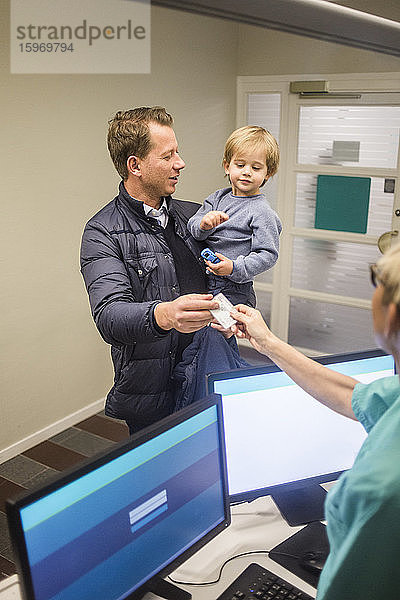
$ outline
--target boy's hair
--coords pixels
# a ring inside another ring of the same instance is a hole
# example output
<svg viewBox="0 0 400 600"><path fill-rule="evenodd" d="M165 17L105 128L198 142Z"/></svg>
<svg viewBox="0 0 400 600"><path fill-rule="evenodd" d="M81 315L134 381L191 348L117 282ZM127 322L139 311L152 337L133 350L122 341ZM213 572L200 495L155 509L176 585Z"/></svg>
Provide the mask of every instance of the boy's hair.
<svg viewBox="0 0 400 600"><path fill-rule="evenodd" d="M147 156L152 147L151 136L149 128L149 123L153 122L164 126L173 127L173 118L164 108L157 106L153 107L140 107L130 110L117 112L113 118L109 121L107 140L108 149L112 160L117 171L124 180L128 179L127 159L133 155L143 159Z"/></svg>
<svg viewBox="0 0 400 600"><path fill-rule="evenodd" d="M398 242L384 253L382 257L377 261L378 277L384 288L383 301L386 305L392 302L396 304L400 311L400 242Z"/></svg>
<svg viewBox="0 0 400 600"><path fill-rule="evenodd" d="M229 164L234 156L244 151L252 151L262 149L265 153L265 160L267 167L268 175L273 176L277 171L279 166L280 154L278 143L272 134L264 128L257 126L244 126L233 131L226 142L223 157L223 164Z"/></svg>

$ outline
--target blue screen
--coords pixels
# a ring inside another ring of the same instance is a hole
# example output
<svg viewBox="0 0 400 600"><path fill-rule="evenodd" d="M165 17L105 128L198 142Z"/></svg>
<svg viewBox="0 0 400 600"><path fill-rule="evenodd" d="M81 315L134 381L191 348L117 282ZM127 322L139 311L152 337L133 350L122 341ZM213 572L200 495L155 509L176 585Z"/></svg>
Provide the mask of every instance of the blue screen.
<svg viewBox="0 0 400 600"><path fill-rule="evenodd" d="M126 597L225 519L224 494L220 464L219 438L216 406L212 406L133 449L132 449L21 509L21 517L36 600L91 600L95 598L112 600Z"/></svg>

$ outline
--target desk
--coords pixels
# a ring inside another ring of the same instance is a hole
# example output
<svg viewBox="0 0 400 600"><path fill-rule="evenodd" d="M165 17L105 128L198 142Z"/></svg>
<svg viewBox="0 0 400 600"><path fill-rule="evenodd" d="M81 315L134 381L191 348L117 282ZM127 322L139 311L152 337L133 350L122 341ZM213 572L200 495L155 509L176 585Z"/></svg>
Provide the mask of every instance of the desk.
<svg viewBox="0 0 400 600"><path fill-rule="evenodd" d="M243 504L232 507L232 523L227 529L216 537L170 575L174 580L183 581L203 582L213 580L217 578L221 566L226 559L239 553L256 550L270 550L278 544L301 529L303 527L291 527L284 521L270 496L260 498L249 504ZM225 566L222 574L221 581L217 584L201 587L180 585L191 593L194 600L211 600L217 598L236 577L252 562L259 563L315 598L317 590L263 554L254 554L233 560ZM0 600L21 600L17 575L13 576L0 583ZM149 593L145 596L145 600L151 600L159 597Z"/></svg>

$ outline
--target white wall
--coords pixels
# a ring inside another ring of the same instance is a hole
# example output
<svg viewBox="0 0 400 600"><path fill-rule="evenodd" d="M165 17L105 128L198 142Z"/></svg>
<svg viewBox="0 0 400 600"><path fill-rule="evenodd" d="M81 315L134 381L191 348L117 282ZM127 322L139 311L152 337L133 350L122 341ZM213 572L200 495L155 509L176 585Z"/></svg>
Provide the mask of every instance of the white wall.
<svg viewBox="0 0 400 600"><path fill-rule="evenodd" d="M150 75L10 75L8 50L9 30L9 1L0 3L0 35L4 43L0 68L2 132L1 166L2 206L1 262L2 266L0 310L2 315L1 338L0 451L104 397L113 382L108 347L101 339L92 322L78 262L80 239L85 222L115 195L118 179L108 155L105 142L107 120L118 110L143 105L163 104L175 117L177 135L187 167L177 190L177 197L199 201L224 182L220 162L225 138L235 126L235 92L237 24L159 8L152 8L152 70Z"/></svg>

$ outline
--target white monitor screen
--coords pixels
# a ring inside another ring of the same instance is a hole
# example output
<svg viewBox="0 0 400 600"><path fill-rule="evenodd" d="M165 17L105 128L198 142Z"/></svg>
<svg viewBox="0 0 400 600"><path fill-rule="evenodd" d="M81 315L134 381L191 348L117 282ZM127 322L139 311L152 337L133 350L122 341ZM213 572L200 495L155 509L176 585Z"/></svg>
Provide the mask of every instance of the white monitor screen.
<svg viewBox="0 0 400 600"><path fill-rule="evenodd" d="M283 372L275 366L265 366L209 375L209 388L222 395L227 459L229 492L231 499L251 499L261 494L256 492L279 485L315 478L326 481L337 478L338 473L351 467L366 435L361 424L338 414L318 402L300 388ZM317 360L332 369L349 375L364 383L395 373L393 358L378 351L369 351L357 354L326 357Z"/></svg>

